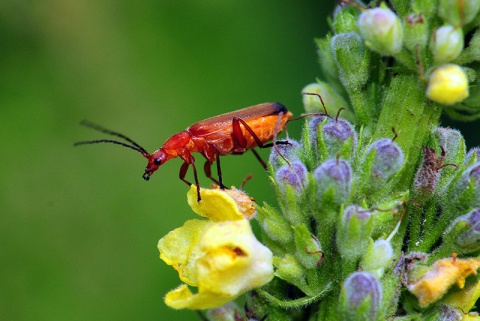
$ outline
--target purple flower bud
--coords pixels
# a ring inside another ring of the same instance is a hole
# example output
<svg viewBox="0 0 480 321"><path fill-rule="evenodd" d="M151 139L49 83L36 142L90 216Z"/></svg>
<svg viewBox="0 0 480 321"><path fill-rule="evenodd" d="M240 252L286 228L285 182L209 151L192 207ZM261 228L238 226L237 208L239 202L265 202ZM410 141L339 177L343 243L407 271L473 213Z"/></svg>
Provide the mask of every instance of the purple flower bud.
<svg viewBox="0 0 480 321"><path fill-rule="evenodd" d="M450 226L447 230L446 235L447 238L451 238L458 245L462 253L477 251L476 250L480 249L480 209L477 208L457 218Z"/></svg>
<svg viewBox="0 0 480 321"><path fill-rule="evenodd" d="M344 143L350 138L352 139L352 147L354 147L356 143L357 138L356 133L352 125L347 121L343 119L332 120L330 119L327 124L323 125L322 132L323 137L327 150L329 157L335 157Z"/></svg>
<svg viewBox="0 0 480 321"><path fill-rule="evenodd" d="M294 161L289 165L284 165L278 169L275 173L275 178L278 185L281 191L285 192L288 185L292 187L295 192L301 192L306 187L307 183L307 168L302 162L298 161Z"/></svg>
<svg viewBox="0 0 480 321"><path fill-rule="evenodd" d="M370 155L375 150L375 154L371 171L371 184L377 188L381 188L385 184L402 168L405 159L402 151L396 143L389 139L381 139L372 143L367 152L367 156Z"/></svg>
<svg viewBox="0 0 480 321"><path fill-rule="evenodd" d="M335 205L339 205L346 202L350 195L352 182L352 170L349 164L345 161L337 159L338 160L329 160L321 164L314 172L314 176L317 186L317 199L321 205L326 200L325 197L327 192L331 193L332 200Z"/></svg>
<svg viewBox="0 0 480 321"><path fill-rule="evenodd" d="M371 274L367 272L353 272L345 281L342 290L340 302L340 310L344 320L376 320L381 312L380 310L382 299L382 288L380 282ZM368 299L369 304L365 304L365 303Z"/></svg>
<svg viewBox="0 0 480 321"><path fill-rule="evenodd" d="M278 144L276 145L281 155L278 153L276 148L272 148L270 155L269 160L275 170L282 166L286 164L284 158L290 161L290 162L297 161L301 160L302 151L300 143L295 140L289 138L283 141L288 141L288 144Z"/></svg>
<svg viewBox="0 0 480 321"><path fill-rule="evenodd" d="M308 123L307 128L308 132L309 130L310 142L311 146L317 146L317 140L319 127L326 118L326 116L323 116L319 115L317 116L313 116Z"/></svg>

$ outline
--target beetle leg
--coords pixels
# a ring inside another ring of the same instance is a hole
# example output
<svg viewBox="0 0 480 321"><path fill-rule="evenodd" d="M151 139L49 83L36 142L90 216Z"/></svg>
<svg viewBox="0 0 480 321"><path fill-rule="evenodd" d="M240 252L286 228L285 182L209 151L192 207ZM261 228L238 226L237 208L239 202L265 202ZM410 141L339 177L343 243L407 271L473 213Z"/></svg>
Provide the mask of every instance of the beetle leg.
<svg viewBox="0 0 480 321"><path fill-rule="evenodd" d="M267 169L267 165L263 160L256 150L254 149L252 149L252 151L259 162L261 163L265 170Z"/></svg>
<svg viewBox="0 0 480 321"><path fill-rule="evenodd" d="M223 184L221 168L220 163L220 155L218 154L216 155L217 165L217 171L219 179L219 185L221 189L226 189L226 186L224 185Z"/></svg>
<svg viewBox="0 0 480 321"><path fill-rule="evenodd" d="M184 162L181 167L180 170L179 174L179 178L188 185L193 185L190 182L185 179L186 174L188 170L188 168L190 164L186 162Z"/></svg>
<svg viewBox="0 0 480 321"><path fill-rule="evenodd" d="M274 131L273 142L268 144L263 144L256 134L244 120L235 116L232 121L233 135L235 142L240 142L242 143L237 145L240 147L246 147L246 140L241 131L240 122L250 134L256 143L259 148L264 148L273 147L280 156L285 160L287 164L291 164L289 162L283 155L278 148L276 144L281 144L286 145L291 144L287 141L276 141L276 138L279 131L279 128L283 113L281 111L278 116L278 120ZM265 169L267 168L265 163L260 157L256 151L252 149L255 155Z"/></svg>
<svg viewBox="0 0 480 321"><path fill-rule="evenodd" d="M211 166L213 162L209 160L207 160L204 165L204 171L207 177L213 181L216 184L220 186L220 182L213 177L212 178L211 171Z"/></svg>
<svg viewBox="0 0 480 321"><path fill-rule="evenodd" d="M192 185L190 182L185 179L186 174L189 166L190 165L192 165L194 176L195 183L197 188L197 201L199 202L201 201L200 190L200 186L198 180L196 168L194 164L194 162L190 163L184 162L181 167L180 170L179 174L179 178L188 185Z"/></svg>

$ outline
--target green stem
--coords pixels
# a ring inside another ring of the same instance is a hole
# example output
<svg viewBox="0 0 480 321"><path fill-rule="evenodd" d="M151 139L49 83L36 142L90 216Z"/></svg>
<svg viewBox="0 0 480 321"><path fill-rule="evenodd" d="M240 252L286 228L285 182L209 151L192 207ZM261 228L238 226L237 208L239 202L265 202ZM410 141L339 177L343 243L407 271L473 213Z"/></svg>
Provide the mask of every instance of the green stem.
<svg viewBox="0 0 480 321"><path fill-rule="evenodd" d="M389 137L394 138L395 136L394 131L398 135L395 140L404 152L406 159L401 181L402 183L398 185L399 190L409 188L413 179L417 164L419 159L422 155L421 148L424 144L431 130L437 126L442 109L434 105L427 105L425 95L418 85L417 78L413 76L397 76L391 82L385 98L374 135L374 139Z"/></svg>

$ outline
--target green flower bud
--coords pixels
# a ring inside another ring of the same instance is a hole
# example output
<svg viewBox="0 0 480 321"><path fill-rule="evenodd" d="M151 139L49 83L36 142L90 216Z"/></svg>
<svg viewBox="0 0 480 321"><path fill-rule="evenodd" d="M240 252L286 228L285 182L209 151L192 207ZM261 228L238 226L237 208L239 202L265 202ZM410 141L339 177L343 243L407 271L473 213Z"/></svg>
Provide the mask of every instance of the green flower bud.
<svg viewBox="0 0 480 321"><path fill-rule="evenodd" d="M467 75L463 69L457 65L451 64L447 64L438 68L431 74L426 94L428 98L436 102L446 105L452 105L462 101L469 96Z"/></svg>
<svg viewBox="0 0 480 321"><path fill-rule="evenodd" d="M468 166L469 165L475 163L480 160L480 148L478 147L474 147L468 151L467 156L466 154L464 165Z"/></svg>
<svg viewBox="0 0 480 321"><path fill-rule="evenodd" d="M330 37L323 39L317 39L316 43L318 47L319 62L321 67L321 69L327 80L330 84L335 85L335 88L339 90L341 89L341 85L338 80L339 75L339 71L336 63L334 57L333 49L331 43Z"/></svg>
<svg viewBox="0 0 480 321"><path fill-rule="evenodd" d="M316 238L312 236L310 232L306 226L302 224L298 224L294 229L294 236L296 248L295 256L300 263L307 269L312 269L318 267L321 263L324 257L321 246L319 242Z"/></svg>
<svg viewBox="0 0 480 321"><path fill-rule="evenodd" d="M428 39L427 32L428 30L426 21L424 20L424 16L420 13L418 14L412 14L404 18L406 22L404 26L404 46L412 52L416 52L417 49L422 49L426 46Z"/></svg>
<svg viewBox="0 0 480 321"><path fill-rule="evenodd" d="M340 300L340 312L343 320L350 321L357 321L366 320L364 321L378 320L382 313L381 311L382 297L382 286L376 277L369 273L365 272L354 272L345 281L342 288Z"/></svg>
<svg viewBox="0 0 480 321"><path fill-rule="evenodd" d="M454 129L448 128L438 127L434 130L437 137L438 137L440 146L445 150L444 163L456 164L459 165L463 163L464 161L466 150L465 141L460 131Z"/></svg>
<svg viewBox="0 0 480 321"><path fill-rule="evenodd" d="M466 169L463 173L460 179L453 190L453 198L459 198L463 205L467 207L480 207L480 161L471 166Z"/></svg>
<svg viewBox="0 0 480 321"><path fill-rule="evenodd" d="M464 38L462 29L447 25L448 26L443 26L435 30L431 38L430 45L431 50L436 64L442 64L450 61L458 57L462 51L464 46Z"/></svg>
<svg viewBox="0 0 480 321"><path fill-rule="evenodd" d="M273 264L276 268L275 275L281 279L286 281L296 286L300 289L307 294L313 292L308 285L305 276L305 271L302 265L291 255L287 253L283 258L281 258L274 256L273 259Z"/></svg>
<svg viewBox="0 0 480 321"><path fill-rule="evenodd" d="M293 232L291 228L291 224L281 215L273 208L267 204L263 204L265 206L257 208L257 218L263 230L270 239L277 242L281 244L290 244L293 240Z"/></svg>
<svg viewBox="0 0 480 321"><path fill-rule="evenodd" d="M374 242L370 242L365 254L362 259L360 265L364 271L372 273L375 276L380 279L384 274L385 270L392 264L393 254L393 249L390 241L381 239Z"/></svg>
<svg viewBox="0 0 480 321"><path fill-rule="evenodd" d="M373 221L371 212L356 205L351 205L344 209L340 223L340 226L337 232L337 247L343 258L344 258L350 261L355 261L364 254L370 241L370 237L373 231Z"/></svg>
<svg viewBox="0 0 480 321"><path fill-rule="evenodd" d="M334 16L333 26L335 33L339 34L340 33L357 32L358 34L359 30L357 24L358 15L358 11L356 8L349 6L345 6L338 10Z"/></svg>
<svg viewBox="0 0 480 321"><path fill-rule="evenodd" d="M476 251L480 249L480 209L477 208L457 218L450 226L447 230L445 236L446 240L452 240L458 247L459 252L464 253L470 253Z"/></svg>
<svg viewBox="0 0 480 321"><path fill-rule="evenodd" d="M302 89L302 93L315 93L320 95L330 115L336 115L341 107L346 109L341 111L341 117L353 121L357 120L355 116L348 108L349 104L331 85L327 83L322 81L318 81L318 83L313 83L308 85ZM306 113L323 113L325 112L320 100L317 96L313 95L303 95L303 103Z"/></svg>
<svg viewBox="0 0 480 321"><path fill-rule="evenodd" d="M360 90L360 88L366 84L369 76L369 62L370 56L368 50L365 48L359 35L355 32L336 34L331 41L335 61L337 65L339 73L339 77L344 87L349 91L355 92Z"/></svg>
<svg viewBox="0 0 480 321"><path fill-rule="evenodd" d="M480 8L480 2L477 0L439 0L438 9L438 14L443 20L452 25L458 26L466 24L470 22L474 19L478 12Z"/></svg>
<svg viewBox="0 0 480 321"><path fill-rule="evenodd" d="M402 48L403 38L403 30L400 20L391 10L384 8L373 8L365 11L360 15L358 23L361 35L364 40L366 45L371 49L383 55L387 55L391 56L400 52Z"/></svg>

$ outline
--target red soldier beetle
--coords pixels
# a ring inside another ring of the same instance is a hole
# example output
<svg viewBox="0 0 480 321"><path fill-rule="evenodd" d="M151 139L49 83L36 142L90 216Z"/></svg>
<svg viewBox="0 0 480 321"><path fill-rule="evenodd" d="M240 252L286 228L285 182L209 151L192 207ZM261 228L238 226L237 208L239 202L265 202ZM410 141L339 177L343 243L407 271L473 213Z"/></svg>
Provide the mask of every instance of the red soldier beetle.
<svg viewBox="0 0 480 321"><path fill-rule="evenodd" d="M76 142L75 146L84 144L107 143L117 144L140 152L148 161L143 177L147 182L156 170L167 161L179 156L183 161L178 177L187 184L192 185L185 178L188 168L192 165L194 178L198 193L198 201L201 201L199 185L193 152L201 153L206 159L204 169L206 176L224 189L220 164L220 156L232 154L242 154L251 149L265 168L266 166L254 148L276 147L276 144L289 144L284 141L275 142L277 134L285 129L286 123L291 119L292 113L286 107L279 103L264 103L214 117L195 123L183 131L173 135L161 147L151 154L138 144L126 136L117 132L109 130L89 122L82 122L81 124L104 133L124 139L127 143L115 140L105 139ZM218 180L212 177L211 166L216 160L217 166ZM273 139L273 143L266 143Z"/></svg>

